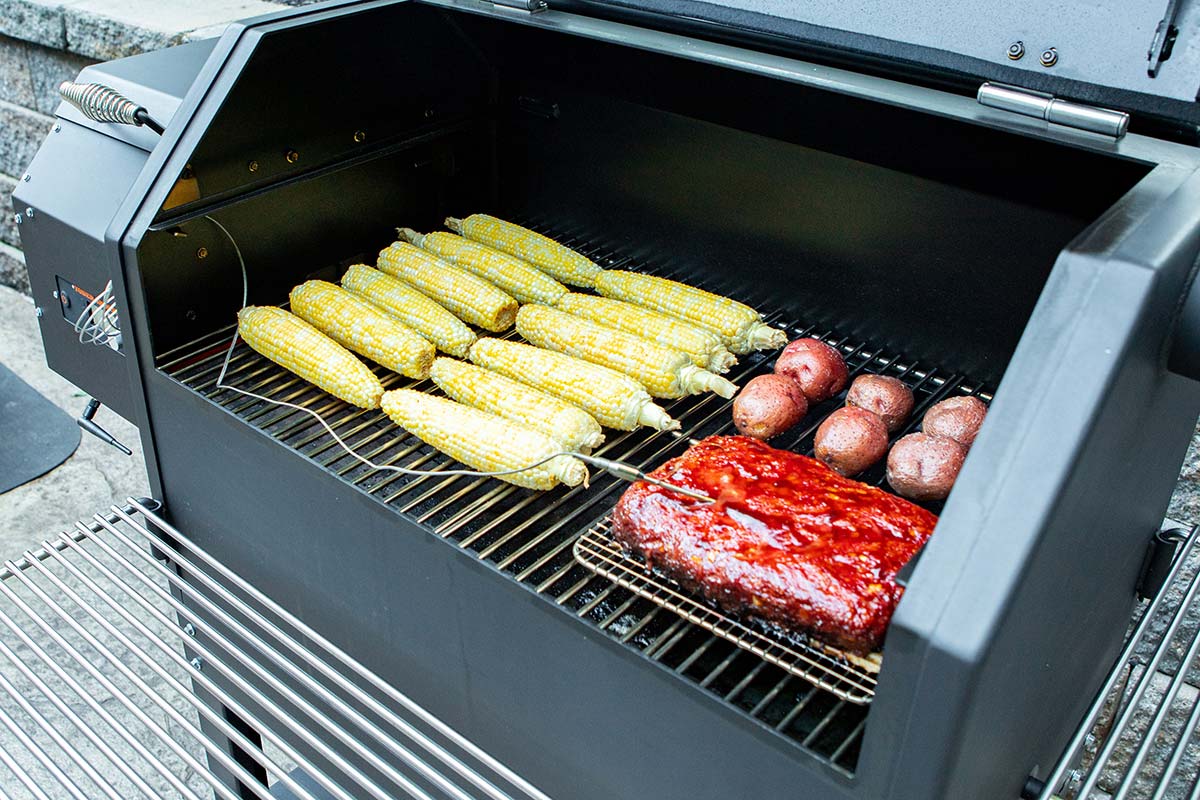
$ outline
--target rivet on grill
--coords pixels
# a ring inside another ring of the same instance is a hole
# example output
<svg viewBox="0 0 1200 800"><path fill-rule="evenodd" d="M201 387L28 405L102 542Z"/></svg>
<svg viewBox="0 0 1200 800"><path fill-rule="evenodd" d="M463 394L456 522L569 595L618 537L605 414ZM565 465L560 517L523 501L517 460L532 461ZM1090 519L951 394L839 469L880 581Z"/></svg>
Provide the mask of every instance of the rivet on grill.
<svg viewBox="0 0 1200 800"><path fill-rule="evenodd" d="M189 663L191 667L197 671L202 671L204 664L204 660L198 657L194 657Z"/></svg>
<svg viewBox="0 0 1200 800"><path fill-rule="evenodd" d="M1025 55L1025 44L1021 41L1014 41L1008 48L1007 55L1010 60L1019 60Z"/></svg>
<svg viewBox="0 0 1200 800"><path fill-rule="evenodd" d="M1084 740L1084 746L1086 751L1090 753L1095 752L1097 745L1097 739L1094 733L1088 733Z"/></svg>
<svg viewBox="0 0 1200 800"><path fill-rule="evenodd" d="M366 138L366 133L361 130L357 130L353 135L353 140L357 143L362 143Z"/></svg>
<svg viewBox="0 0 1200 800"><path fill-rule="evenodd" d="M186 623L183 627L183 631L189 636L193 637L196 635L196 631L195 626L191 623Z"/></svg>
<svg viewBox="0 0 1200 800"><path fill-rule="evenodd" d="M1084 775L1083 771L1079 769L1072 769L1066 776L1066 786L1073 788L1077 786L1082 782Z"/></svg>
<svg viewBox="0 0 1200 800"><path fill-rule="evenodd" d="M257 172L259 168L259 162L253 160L248 163L247 167L250 173Z"/></svg>
<svg viewBox="0 0 1200 800"><path fill-rule="evenodd" d="M299 158L299 153L294 150L288 150L285 155L286 160L289 164L293 164L297 162Z"/></svg>
<svg viewBox="0 0 1200 800"><path fill-rule="evenodd" d="M1058 57L1056 48L1052 47L1043 51L1040 57L1040 62L1043 67L1052 67L1057 63Z"/></svg>
<svg viewBox="0 0 1200 800"><path fill-rule="evenodd" d="M197 251L196 255L198 259L205 259L208 255L208 250L204 247L200 247Z"/></svg>

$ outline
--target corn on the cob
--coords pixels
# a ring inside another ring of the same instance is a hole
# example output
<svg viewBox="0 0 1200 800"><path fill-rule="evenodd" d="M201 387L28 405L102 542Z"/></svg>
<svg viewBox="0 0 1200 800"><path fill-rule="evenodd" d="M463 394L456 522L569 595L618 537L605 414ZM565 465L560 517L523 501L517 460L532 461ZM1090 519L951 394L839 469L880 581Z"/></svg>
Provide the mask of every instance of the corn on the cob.
<svg viewBox="0 0 1200 800"><path fill-rule="evenodd" d="M623 300L681 318L717 333L731 352L741 355L756 350L774 350L786 345L786 332L765 325L760 314L752 308L734 300L668 279L625 271L604 271L597 279L595 290L606 297Z"/></svg>
<svg viewBox="0 0 1200 800"><path fill-rule="evenodd" d="M398 373L413 378L427 378L435 355L434 347L415 332L367 301L334 284L318 280L310 280L294 288L289 296L291 311L346 348Z"/></svg>
<svg viewBox="0 0 1200 800"><path fill-rule="evenodd" d="M399 228L398 232L401 238L457 266L470 271L491 282L512 296L520 303L539 303L552 305L568 292L565 286L520 258L449 232L433 232L423 235L409 228Z"/></svg>
<svg viewBox="0 0 1200 800"><path fill-rule="evenodd" d="M472 273L452 265L406 242L396 242L380 252L377 266L382 271L406 281L445 307L465 322L493 332L503 331L512 326L517 308L517 301L497 287Z"/></svg>
<svg viewBox="0 0 1200 800"><path fill-rule="evenodd" d="M445 220L446 226L457 234L525 260L563 283L591 289L601 268L579 253L549 238L521 226L484 214L474 214L463 219L450 217Z"/></svg>
<svg viewBox="0 0 1200 800"><path fill-rule="evenodd" d="M556 308L583 317L599 324L642 336L670 349L681 351L690 357L694 365L718 373L727 372L738 360L726 347L716 333L660 312L619 300L575 293L567 293L555 304Z"/></svg>
<svg viewBox="0 0 1200 800"><path fill-rule="evenodd" d="M372 303L410 327L438 348L453 355L465 358L476 337L469 327L442 306L399 279L367 266L359 264L351 266L342 278L341 286Z"/></svg>
<svg viewBox="0 0 1200 800"><path fill-rule="evenodd" d="M448 358L436 358L429 376L447 395L462 403L500 416L544 433L562 444L564 449L588 454L603 441L604 437L596 420L583 410L560 399L497 373L472 364Z"/></svg>
<svg viewBox="0 0 1200 800"><path fill-rule="evenodd" d="M280 308L248 306L238 313L238 335L255 351L329 393L349 403L367 409L378 408L384 389L379 380L369 368L350 352L300 318Z"/></svg>
<svg viewBox="0 0 1200 800"><path fill-rule="evenodd" d="M394 422L433 447L476 470L486 472L520 471L496 477L519 486L535 489L551 489L560 482L572 487L581 483L588 477L583 462L566 455L555 455L563 452L562 445L538 431L509 421L499 416L446 399L407 389L397 389L383 394L382 409Z"/></svg>
<svg viewBox="0 0 1200 800"><path fill-rule="evenodd" d="M727 399L733 397L738 388L730 381L693 364L687 354L661 346L648 339L604 326L550 307L530 304L521 307L517 316L517 331L528 341L537 346L574 356L625 374L642 384L652 396L671 399L711 391Z"/></svg>
<svg viewBox="0 0 1200 800"><path fill-rule="evenodd" d="M674 430L680 427L650 396L639 383L613 370L566 355L520 343L481 337L471 348L470 357L474 363L549 393L581 408L605 426L621 430L632 430L641 425L661 430Z"/></svg>

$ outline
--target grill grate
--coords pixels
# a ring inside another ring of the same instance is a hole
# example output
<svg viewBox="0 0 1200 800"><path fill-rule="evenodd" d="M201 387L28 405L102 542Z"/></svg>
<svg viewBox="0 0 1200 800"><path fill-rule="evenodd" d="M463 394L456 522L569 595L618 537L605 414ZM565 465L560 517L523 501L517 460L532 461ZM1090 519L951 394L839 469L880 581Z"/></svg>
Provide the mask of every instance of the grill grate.
<svg viewBox="0 0 1200 800"><path fill-rule="evenodd" d="M767 662L577 563L572 551L576 539L613 506L624 484L604 473L594 474L589 486L535 493L491 478L413 476L372 469L346 454L310 416L214 388L215 380L234 329L232 325L158 357L159 370L333 472L337 476L511 575L616 639L660 663L850 776L856 765L866 711ZM352 448L375 463L441 471L458 465L394 425L381 412L356 409L312 387L239 343L233 354L226 380L233 386L318 411ZM897 376L913 389L916 401L912 422L896 437L913 430L927 407L951 394L973 394L990 401L990 393L963 376L893 354L824 329L767 314L767 322L786 329L789 339L814 335L841 350L853 376L864 371ZM691 439L732 432L731 402L709 394L685 398L663 405L683 426L680 432L612 432L595 454L649 469L683 452ZM579 251L606 268L633 268L633 258L564 230L533 222L525 224ZM816 428L838 405L830 400L811 409L806 422L771 443L810 455ZM745 355L727 377L739 385L772 367L771 354ZM666 277L689 281L684 266L637 259L636 268ZM385 386L430 389L431 383L403 378L377 368ZM858 477L879 486L884 480L882 464Z"/></svg>
<svg viewBox="0 0 1200 800"><path fill-rule="evenodd" d="M843 700L860 705L869 703L873 696L880 664L879 653L866 658L850 654L818 642L793 642L756 630L701 602L674 584L648 570L644 562L629 555L611 538L611 516L606 516L575 542L574 551L576 558L592 571L661 606L795 676L810 682Z"/></svg>
<svg viewBox="0 0 1200 800"><path fill-rule="evenodd" d="M188 800L292 797L307 800L411 797L426 800L548 798L288 614L156 516L152 505L131 501L51 539L0 571L0 797L108 799L179 797ZM252 739L226 708L260 737ZM357 764L338 753L354 752Z"/></svg>

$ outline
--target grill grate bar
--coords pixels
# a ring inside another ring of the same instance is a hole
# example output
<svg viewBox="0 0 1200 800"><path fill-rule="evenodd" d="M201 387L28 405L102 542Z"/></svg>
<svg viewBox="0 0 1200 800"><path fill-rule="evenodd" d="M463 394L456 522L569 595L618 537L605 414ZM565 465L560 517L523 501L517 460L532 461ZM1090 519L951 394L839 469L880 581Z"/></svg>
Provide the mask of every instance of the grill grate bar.
<svg viewBox="0 0 1200 800"><path fill-rule="evenodd" d="M212 386L233 329L232 325L162 356L159 367L180 382L321 464L347 483L357 487L560 604L601 631L651 658L689 665L678 674L774 730L779 716L767 720L754 703L739 700L765 679L779 682L791 673L737 649L710 665L716 636L672 613L665 617L654 603L613 590L614 583L576 567L572 551L582 532L608 512L623 484L605 473L594 475L590 486L536 493L495 480L458 476L408 476L370 468L343 452L312 418L287 408L270 414L270 404L235 402L235 394ZM297 396L304 405L321 413L356 450L375 463L443 471L458 464L395 427L380 411L362 411L333 400L259 357L240 342L233 353L229 382L270 397ZM854 375L867 371L897 376L915 390L918 410L909 426L914 428L922 410L940 398L956 393L990 394L965 378L816 325L795 323L772 313L767 319L787 330L790 338L813 335L839 347ZM596 453L648 469L683 451L691 439L732 431L729 402L711 395L676 400L666 408L683 426L675 435L646 430L627 432L605 431L610 437ZM593 240L589 230L563 230L547 218L523 223L572 246L604 267L637 269L691 282L689 266L636 256ZM852 776L857 752L851 739L860 735L866 710L850 705L825 724L824 734L806 747L813 755ZM789 695L786 713L795 723L777 732L800 746L835 701L816 703L825 690L809 700L807 688ZM810 423L782 437L780 446L809 454L817 426L837 405L829 401L812 408ZM742 357L731 379L739 382L771 369L770 355L753 354ZM883 484L883 466L860 477L876 484ZM375 366L382 380L402 380ZM427 381L401 384L429 390Z"/></svg>
<svg viewBox="0 0 1200 800"><path fill-rule="evenodd" d="M6 565L0 585L0 657L13 666L0 673L0 735L0 777L6 769L35 796L46 796L37 787L53 783L70 797L215 797L226 800L252 796L267 800L277 796L247 769L251 763L298 798L317 800L291 772L297 766L330 797L345 800L401 797L506 800L548 798L278 608L139 503L94 518ZM285 757L271 758L224 715L227 707ZM133 721L119 722L96 695L111 695ZM336 739L372 771L370 776L329 744ZM21 748L37 765L33 772L6 748ZM230 741L251 759L244 763L230 754ZM37 692L50 701L48 706L27 699ZM156 528L132 518L140 510ZM305 752L320 756L321 768Z"/></svg>

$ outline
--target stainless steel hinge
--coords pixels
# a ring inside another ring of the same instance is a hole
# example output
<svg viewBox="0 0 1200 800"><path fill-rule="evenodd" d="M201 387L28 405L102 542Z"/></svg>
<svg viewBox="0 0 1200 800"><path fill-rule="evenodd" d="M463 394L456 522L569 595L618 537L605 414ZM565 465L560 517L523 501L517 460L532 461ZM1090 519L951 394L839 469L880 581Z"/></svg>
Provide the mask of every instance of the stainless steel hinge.
<svg viewBox="0 0 1200 800"><path fill-rule="evenodd" d="M1059 99L1050 94L998 83L984 82L979 89L976 97L981 104L1044 120L1053 123L1106 135L1118 139L1124 136L1128 129L1129 113Z"/></svg>
<svg viewBox="0 0 1200 800"><path fill-rule="evenodd" d="M492 0L493 5L525 11L531 14L547 10L548 6L547 0Z"/></svg>

